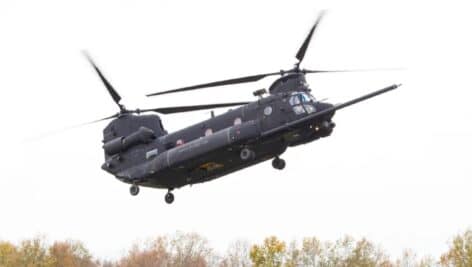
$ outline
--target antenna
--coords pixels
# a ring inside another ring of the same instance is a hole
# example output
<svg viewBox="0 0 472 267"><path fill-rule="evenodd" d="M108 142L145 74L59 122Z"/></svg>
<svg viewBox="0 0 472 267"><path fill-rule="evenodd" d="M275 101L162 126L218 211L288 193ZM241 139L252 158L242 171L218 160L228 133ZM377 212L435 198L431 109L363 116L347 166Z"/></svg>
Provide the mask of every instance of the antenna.
<svg viewBox="0 0 472 267"><path fill-rule="evenodd" d="M253 95L260 98L263 98L263 95L266 94L267 94L267 90L264 88L262 89L260 89L253 92Z"/></svg>

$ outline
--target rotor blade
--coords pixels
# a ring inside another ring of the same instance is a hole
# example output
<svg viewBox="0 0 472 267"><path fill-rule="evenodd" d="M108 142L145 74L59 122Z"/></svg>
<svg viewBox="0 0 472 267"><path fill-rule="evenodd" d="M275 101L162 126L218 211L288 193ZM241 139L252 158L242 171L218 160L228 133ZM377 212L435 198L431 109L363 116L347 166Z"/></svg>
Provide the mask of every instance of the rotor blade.
<svg viewBox="0 0 472 267"><path fill-rule="evenodd" d="M403 84L395 84L390 86L373 92L368 94L351 100L334 106L335 111L336 110L340 110L341 109L352 105L363 101L379 95L396 89L402 85Z"/></svg>
<svg viewBox="0 0 472 267"><path fill-rule="evenodd" d="M310 31L308 35L302 45L299 49L296 55L296 57L299 61L298 65L299 64L303 61L304 57L309 45L313 35L316 29L323 18L326 12L327 11L321 11L316 21Z"/></svg>
<svg viewBox="0 0 472 267"><path fill-rule="evenodd" d="M176 113L193 111L210 109L217 108L245 105L249 103L250 102L237 102L233 103L228 103L212 104L202 105L186 106L166 107L162 108L150 109L139 110L138 112L149 112L151 111L160 113L165 114L169 114Z"/></svg>
<svg viewBox="0 0 472 267"><path fill-rule="evenodd" d="M249 76L231 79L214 82L202 84L186 87L170 90L158 92L150 94L147 94L148 97L152 96L165 94L179 92L199 89L203 88L214 87L218 86L236 84L241 83L254 82L262 79L269 76L274 75L280 75L280 72L275 72L273 73L269 73Z"/></svg>
<svg viewBox="0 0 472 267"><path fill-rule="evenodd" d="M388 92L396 89L402 85L400 84L396 84L389 86L362 96L340 104L334 105L330 107L296 120L283 125L272 129L262 133L263 137L271 135L292 129L297 126L314 120L322 116L336 111L344 108L358 103L377 96Z"/></svg>
<svg viewBox="0 0 472 267"><path fill-rule="evenodd" d="M121 110L121 106L119 103L121 99L121 97L118 93L108 81L97 66L89 54L85 51L83 51L83 53L86 58L95 70L97 73L110 94L114 101L120 108Z"/></svg>
<svg viewBox="0 0 472 267"><path fill-rule="evenodd" d="M381 71L396 71L405 70L401 68L374 68L372 69L355 69L335 70L310 70L304 69L301 71L305 74L322 73L334 73L353 72L362 72Z"/></svg>
<svg viewBox="0 0 472 267"><path fill-rule="evenodd" d="M118 117L121 114L119 113L115 114L101 119L96 120L81 124L82 125L77 125L80 126L81 126L95 123L106 120Z"/></svg>
<svg viewBox="0 0 472 267"><path fill-rule="evenodd" d="M30 143L54 136L62 133L68 131L82 127L88 125L102 121L116 117L120 114L115 114L115 115L107 117L102 119L89 122L71 125L41 133L34 136L31 136L23 140L23 143Z"/></svg>

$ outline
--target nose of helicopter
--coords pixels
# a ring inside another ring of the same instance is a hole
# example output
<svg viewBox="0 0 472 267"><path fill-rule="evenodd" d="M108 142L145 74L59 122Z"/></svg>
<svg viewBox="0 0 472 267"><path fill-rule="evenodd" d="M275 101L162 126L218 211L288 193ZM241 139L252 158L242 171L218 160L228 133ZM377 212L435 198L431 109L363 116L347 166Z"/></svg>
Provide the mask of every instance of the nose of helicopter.
<svg viewBox="0 0 472 267"><path fill-rule="evenodd" d="M323 113L318 121L317 126L316 124L315 130L319 136L324 137L329 136L332 132L335 126L336 126L334 122L331 120L335 113L335 107L333 104L322 102L317 102L315 107L317 111L317 113Z"/></svg>
<svg viewBox="0 0 472 267"><path fill-rule="evenodd" d="M327 119L331 119L335 112L334 105L329 103L323 102L319 102L315 103L316 112L326 112L326 115L322 117L324 117Z"/></svg>
<svg viewBox="0 0 472 267"><path fill-rule="evenodd" d="M329 103L323 102L317 102L316 105L318 111L324 110L327 109L334 107L335 106Z"/></svg>

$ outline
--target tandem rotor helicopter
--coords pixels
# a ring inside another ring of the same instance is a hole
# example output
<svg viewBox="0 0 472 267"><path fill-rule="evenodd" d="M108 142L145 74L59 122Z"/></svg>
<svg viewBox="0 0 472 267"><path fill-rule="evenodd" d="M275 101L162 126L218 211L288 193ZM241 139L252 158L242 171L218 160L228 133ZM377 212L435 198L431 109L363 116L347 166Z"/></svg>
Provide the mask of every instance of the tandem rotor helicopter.
<svg viewBox="0 0 472 267"><path fill-rule="evenodd" d="M258 90L253 93L258 99L252 102L240 102L130 110L120 103L121 97L90 57L85 53L88 60L92 65L119 109L117 114L96 121L113 119L103 131L103 147L105 154L105 162L101 168L123 182L131 184L130 195L138 195L140 186L167 189L165 200L168 205L174 201L172 190L188 185L206 182L259 163L272 159L272 165L275 169L282 170L286 163L280 156L290 147L305 144L331 135L335 125L332 119L336 111L395 89L401 85L392 85L344 103L335 105L317 100L310 93L310 89L305 79L305 74L335 72L345 72L350 70L311 70L299 68L302 62L313 35L324 15L322 11L295 56L298 61L292 69L214 82L154 93L146 96L152 96L226 85L254 82L270 76L282 76L269 86L268 91L264 89ZM210 118L175 132L169 133L165 130L160 118L156 113L167 114L225 107L240 106L225 113ZM140 115L148 112L154 113L149 115Z"/></svg>

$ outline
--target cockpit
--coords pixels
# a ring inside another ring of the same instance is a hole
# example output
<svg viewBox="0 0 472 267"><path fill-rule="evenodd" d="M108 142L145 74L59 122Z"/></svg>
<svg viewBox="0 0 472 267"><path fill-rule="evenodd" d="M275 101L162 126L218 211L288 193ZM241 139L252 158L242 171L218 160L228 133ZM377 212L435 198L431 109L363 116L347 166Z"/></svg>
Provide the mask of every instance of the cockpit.
<svg viewBox="0 0 472 267"><path fill-rule="evenodd" d="M316 100L313 96L305 92L292 92L289 99L289 103L292 107L295 114L299 115L300 114L306 113L308 114L312 113L316 111L314 104Z"/></svg>

